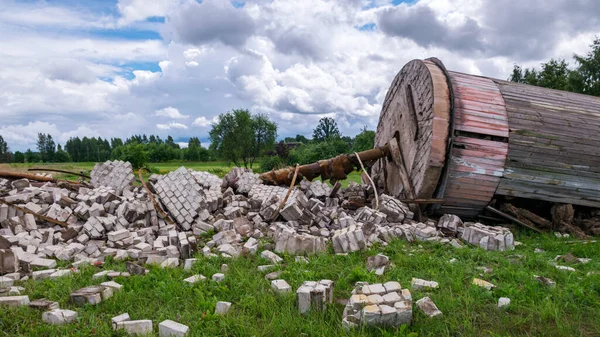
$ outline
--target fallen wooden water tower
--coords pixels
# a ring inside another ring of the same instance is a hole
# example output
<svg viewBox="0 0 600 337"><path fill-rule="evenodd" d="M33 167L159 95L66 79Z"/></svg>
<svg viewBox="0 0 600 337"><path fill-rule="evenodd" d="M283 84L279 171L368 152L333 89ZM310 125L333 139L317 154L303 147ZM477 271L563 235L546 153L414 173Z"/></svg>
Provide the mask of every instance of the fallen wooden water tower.
<svg viewBox="0 0 600 337"><path fill-rule="evenodd" d="M372 169L373 179L385 192L404 199L419 198L437 198L445 200L437 211L468 217L477 215L491 202L495 195L519 197L600 208L600 98L449 71L436 59L411 61L397 74L387 94L381 113L376 135L375 146L379 148L391 143L390 151L397 151L400 160L377 160Z"/></svg>

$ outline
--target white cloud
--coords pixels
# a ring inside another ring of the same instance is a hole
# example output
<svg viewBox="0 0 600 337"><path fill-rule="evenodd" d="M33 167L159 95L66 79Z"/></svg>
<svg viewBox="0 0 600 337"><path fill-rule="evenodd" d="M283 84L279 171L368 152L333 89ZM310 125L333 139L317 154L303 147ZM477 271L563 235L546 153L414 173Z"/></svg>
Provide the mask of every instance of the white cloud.
<svg viewBox="0 0 600 337"><path fill-rule="evenodd" d="M187 129L189 128L185 125L180 123L172 122L171 123L165 124L156 124L156 127L161 130L180 129Z"/></svg>
<svg viewBox="0 0 600 337"><path fill-rule="evenodd" d="M374 129L387 90L393 78L405 63L415 58L439 57L448 69L506 79L515 62L531 68L552 57L571 58L572 53L586 53L593 38L600 15L597 4L560 0L550 3L539 1L520 1L518 17L496 11L506 1L476 0L425 0L392 8L390 0L327 0L280 1L248 0L242 8L235 8L226 0L159 0L155 1L119 0L118 5L108 2L82 2L76 6L61 6L45 1L21 2L6 0L0 11L0 106L0 133L13 149L33 148L38 131L49 133L62 142L72 136L126 137L155 130L162 138L170 134L179 141L196 135L206 145L208 128L219 114L239 108L267 114L279 125L279 136L309 135L321 116L335 115L343 134L354 135L365 125ZM163 40L118 35L125 26L127 31L159 31ZM166 17L165 22L147 22L152 17ZM193 120L192 125L179 123L184 117ZM513 27L527 33L515 34L509 28ZM461 33L447 40L448 32Z"/></svg>
<svg viewBox="0 0 600 337"><path fill-rule="evenodd" d="M182 148L187 148L188 146L188 142L177 142L177 143L180 147L180 148L184 149Z"/></svg>
<svg viewBox="0 0 600 337"><path fill-rule="evenodd" d="M118 9L122 16L119 20L119 25L126 25L136 21L141 21L153 17L164 17L173 8L179 3L179 0L154 0L150 1L144 0L119 0L117 6Z"/></svg>
<svg viewBox="0 0 600 337"><path fill-rule="evenodd" d="M185 115L181 114L177 108L169 107L168 107L155 111L155 116L166 117L174 119L185 119L189 118L189 115Z"/></svg>
<svg viewBox="0 0 600 337"><path fill-rule="evenodd" d="M202 116L195 119L192 125L194 126L201 127L207 127L211 125L211 121L209 121L206 117Z"/></svg>

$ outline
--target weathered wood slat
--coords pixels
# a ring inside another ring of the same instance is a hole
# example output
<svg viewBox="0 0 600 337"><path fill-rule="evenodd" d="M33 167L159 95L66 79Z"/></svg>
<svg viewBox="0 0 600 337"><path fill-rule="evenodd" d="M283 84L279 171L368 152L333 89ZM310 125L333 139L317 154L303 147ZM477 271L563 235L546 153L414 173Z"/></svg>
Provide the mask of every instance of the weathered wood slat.
<svg viewBox="0 0 600 337"><path fill-rule="evenodd" d="M450 78L453 90L455 106L454 130L466 132L455 137L448 168L448 181L444 196L445 204L439 209L443 212L451 210L456 214L463 216L472 216L484 209L491 200L496 190L503 172L509 145L501 140L484 139L493 136L504 138L509 136L508 119L504 105L504 101L497 86L490 80L482 77L471 77L450 72Z"/></svg>
<svg viewBox="0 0 600 337"><path fill-rule="evenodd" d="M503 177L496 193L506 195L596 207L600 207L600 98L496 80L505 101L510 129L508 159Z"/></svg>

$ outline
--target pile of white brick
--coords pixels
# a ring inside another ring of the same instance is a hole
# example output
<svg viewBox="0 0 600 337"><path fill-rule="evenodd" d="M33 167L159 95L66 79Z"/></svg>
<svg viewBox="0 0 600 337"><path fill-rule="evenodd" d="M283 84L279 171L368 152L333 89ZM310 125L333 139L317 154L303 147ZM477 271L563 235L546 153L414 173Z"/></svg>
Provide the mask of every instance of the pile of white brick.
<svg viewBox="0 0 600 337"><path fill-rule="evenodd" d="M402 289L400 283L391 281L383 284L369 284L365 282L358 282L344 310L342 323L345 328L352 328L362 324L369 326L380 326L397 327L404 324L409 325L412 320L412 295L408 289Z"/></svg>

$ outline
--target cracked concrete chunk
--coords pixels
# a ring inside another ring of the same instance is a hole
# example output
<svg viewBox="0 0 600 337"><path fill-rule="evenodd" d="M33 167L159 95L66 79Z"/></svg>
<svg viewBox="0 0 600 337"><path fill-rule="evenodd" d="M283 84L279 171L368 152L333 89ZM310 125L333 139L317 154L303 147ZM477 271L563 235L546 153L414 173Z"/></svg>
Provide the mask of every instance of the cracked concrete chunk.
<svg viewBox="0 0 600 337"><path fill-rule="evenodd" d="M422 310L422 312L426 315L431 318L441 316L442 312L438 309L434 302L428 297L424 297L416 302L417 307Z"/></svg>

